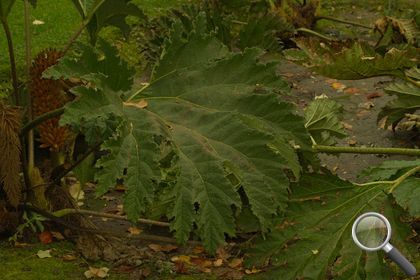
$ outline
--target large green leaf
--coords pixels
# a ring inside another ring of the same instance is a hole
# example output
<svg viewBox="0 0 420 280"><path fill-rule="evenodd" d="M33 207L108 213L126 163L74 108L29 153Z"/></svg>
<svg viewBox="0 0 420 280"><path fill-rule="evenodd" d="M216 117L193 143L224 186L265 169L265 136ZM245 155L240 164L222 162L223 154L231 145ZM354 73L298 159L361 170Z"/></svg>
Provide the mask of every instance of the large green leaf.
<svg viewBox="0 0 420 280"><path fill-rule="evenodd" d="M340 114L342 110L341 106L334 101L326 98L318 98L311 102L305 110L305 119L306 121L305 126L317 144L322 145L332 145L336 143L334 137L342 138L346 137L346 134L341 123L339 119Z"/></svg>
<svg viewBox="0 0 420 280"><path fill-rule="evenodd" d="M402 210L393 203L393 198L384 192L390 186L386 185L375 185L367 187L358 187L331 175L317 175L305 175L297 185L293 186L291 200L283 221L277 228L274 233L265 240L261 239L250 252L252 257L249 265L255 264L259 265L271 262L266 272L255 277L259 279L386 279L392 279L391 273L385 261L383 252L364 253L353 243L351 235L352 224L356 217L365 212L373 211L382 213L389 219L393 229L391 243L404 253L409 259L413 260L419 257L415 244L408 240L411 231L408 225L401 223Z"/></svg>
<svg viewBox="0 0 420 280"><path fill-rule="evenodd" d="M0 19L3 21L5 21L7 18L10 12L12 7L14 4L16 0L1 0L0 3Z"/></svg>
<svg viewBox="0 0 420 280"><path fill-rule="evenodd" d="M298 47L303 51L304 55L293 52L288 52L290 58L299 62L322 75L333 78L347 80L362 79L372 77L389 75L403 78L405 69L415 66L419 58L418 50L410 45L400 49L396 48L389 49L384 55L377 53L369 45L357 42L350 45L345 43L333 43L329 44L321 42L315 39L308 39L300 38L295 40Z"/></svg>
<svg viewBox="0 0 420 280"><path fill-rule="evenodd" d="M98 194L102 194L111 188L118 178L123 178L128 189L125 197L124 206L129 217L134 220L154 201L160 201L160 193L166 193L167 205L164 212L171 220L171 227L179 241L185 242L195 226L207 249L212 252L225 241L225 234L232 236L236 233L234 215L244 206L249 207L258 221L261 230L266 231L272 226L273 219L286 205L289 182L286 170L291 170L295 177L299 177L301 169L295 147L310 156L310 140L301 117L295 115L295 108L290 104L281 102L279 92L287 90L287 84L276 75L276 63L261 64L257 61L261 51L249 49L243 53L228 53L209 35L199 35L192 32L184 42L169 39L156 73L163 73L146 88L130 95L115 90L102 79L103 75L94 75L94 83L74 90L78 97L74 102L67 106L61 122L76 127L110 115L123 120L111 139L105 142L102 147L108 154L97 163L100 170L96 177L98 181ZM182 54L186 48L195 53L206 50L195 62ZM174 58L180 58L175 64L169 62ZM167 170L171 170L171 176L167 176ZM195 26L202 20L198 19Z"/></svg>

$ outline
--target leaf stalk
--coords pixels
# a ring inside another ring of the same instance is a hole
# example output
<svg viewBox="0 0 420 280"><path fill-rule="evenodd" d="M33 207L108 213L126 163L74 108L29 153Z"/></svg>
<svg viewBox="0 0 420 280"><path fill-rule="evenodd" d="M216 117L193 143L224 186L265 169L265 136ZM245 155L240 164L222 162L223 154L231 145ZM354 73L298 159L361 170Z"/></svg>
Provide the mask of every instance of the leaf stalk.
<svg viewBox="0 0 420 280"><path fill-rule="evenodd" d="M338 146L313 145L312 148L314 152L327 153L343 153L366 154L393 154L413 156L420 156L420 149L402 148L398 148L376 147L360 147Z"/></svg>

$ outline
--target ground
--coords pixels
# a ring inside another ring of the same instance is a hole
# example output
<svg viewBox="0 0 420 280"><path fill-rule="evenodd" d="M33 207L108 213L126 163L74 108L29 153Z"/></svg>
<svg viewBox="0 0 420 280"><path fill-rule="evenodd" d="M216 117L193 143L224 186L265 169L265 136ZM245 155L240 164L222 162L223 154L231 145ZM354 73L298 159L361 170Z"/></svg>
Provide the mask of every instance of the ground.
<svg viewBox="0 0 420 280"><path fill-rule="evenodd" d="M55 240L53 243L45 245L35 239L17 248L4 241L0 242L0 278L5 280L14 279L23 280L36 279L85 279L84 273L90 266L111 268L108 279L139 279L147 274L146 279L217 279L214 273L200 273L190 276L175 276L169 272L174 269L180 270L167 259L173 256L190 254L194 246L174 249L169 256L163 256L147 247L147 243L132 238L123 244L120 249L112 251L109 262L89 261L79 253L93 253L87 242L79 245L78 251L75 245L66 241ZM419 139L408 133L400 131L394 132L378 127L377 118L378 111L391 97L384 95L382 89L391 79L385 77L354 81L333 81L315 74L305 68L282 59L278 69L279 75L289 82L292 88L293 100L301 111L315 96L323 94L338 101L344 108L344 122L349 138L339 143L345 145L356 145L392 147L412 147L419 144ZM63 0L39 1L37 9L33 11L32 20L39 20L45 23L40 25L33 25L33 54L49 46L62 47L78 25L78 15L71 5L71 1ZM387 7L387 3L398 2L400 8L420 9L420 3L414 0L398 1L325 1L323 8L325 13L371 25L374 19L379 17ZM339 156L322 155L323 163L346 179L359 180L356 176L361 171L388 158L372 155L363 155L343 154ZM24 57L23 18L23 1L17 1L10 19L11 28L14 34L19 71L22 73ZM326 21L320 21L316 27L332 36L353 37L361 35L367 38L373 35L367 30L347 25L340 25ZM120 193L110 193L107 200L85 200L85 208L94 210L103 209L109 213L118 210ZM145 1L134 0L143 6L148 14L157 15L174 5L178 5L186 1L180 0L149 0ZM135 268L116 263L114 259L142 257L147 253L150 261L145 261ZM3 51L0 55L0 81L6 79L8 71L8 61L7 52ZM130 224L126 222L114 221L111 226L123 235L127 236ZM37 255L38 250L51 250L51 258L40 259ZM102 227L109 227L109 220L95 218L95 222L102 223ZM124 249L131 250L131 245L139 249L132 254L124 255ZM156 228L145 227L138 227L146 232L156 232ZM0 40L0 49L6 50L5 40ZM65 260L67 255L76 256L71 260ZM393 159L403 159L403 156L392 156ZM332 83L344 85L338 89ZM85 246L84 250L79 246Z"/></svg>

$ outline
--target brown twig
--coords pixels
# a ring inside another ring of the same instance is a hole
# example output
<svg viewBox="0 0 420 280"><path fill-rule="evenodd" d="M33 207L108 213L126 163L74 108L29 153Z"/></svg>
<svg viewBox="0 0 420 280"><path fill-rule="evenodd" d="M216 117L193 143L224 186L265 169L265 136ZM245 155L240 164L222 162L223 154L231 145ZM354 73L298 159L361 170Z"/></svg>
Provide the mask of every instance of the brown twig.
<svg viewBox="0 0 420 280"><path fill-rule="evenodd" d="M118 215L99 212L88 210L81 209L77 209L65 208L67 209L62 209L54 212L53 215L57 217L62 217L71 214L91 215L92 216L102 217L121 220L129 221L127 217L125 216ZM165 222L157 221L148 219L144 219L140 218L139 220L138 218L138 223L151 225L163 227L169 227L170 225L169 223Z"/></svg>

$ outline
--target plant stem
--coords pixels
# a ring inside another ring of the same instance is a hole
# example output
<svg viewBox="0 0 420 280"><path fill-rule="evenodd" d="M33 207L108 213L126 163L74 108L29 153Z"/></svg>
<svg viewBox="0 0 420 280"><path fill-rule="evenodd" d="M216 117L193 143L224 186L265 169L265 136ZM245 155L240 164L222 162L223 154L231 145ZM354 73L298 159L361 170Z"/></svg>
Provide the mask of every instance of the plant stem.
<svg viewBox="0 0 420 280"><path fill-rule="evenodd" d="M101 141L94 146L90 148L75 162L68 168L64 169L60 174L58 174L56 178L53 178L54 182L54 183L58 184L63 177L65 176L76 167L85 159L98 148L102 143Z"/></svg>
<svg viewBox="0 0 420 280"><path fill-rule="evenodd" d="M31 122L33 117L32 107L31 92L31 79L30 75L31 59L31 44L30 13L28 0L24 0L24 22L25 44L25 58L26 62L25 65L26 81L27 97L27 101L28 121ZM27 140L28 150L27 148L28 156L28 163L27 161L28 166L27 171L31 173L34 167L35 162L34 155L34 137L33 130L28 131ZM26 133L23 136L24 140L26 137Z"/></svg>
<svg viewBox="0 0 420 280"><path fill-rule="evenodd" d="M62 107L46 113L42 115L39 116L25 125L22 129L20 134L23 136L25 135L31 130L46 120L56 117L64 113L64 107Z"/></svg>
<svg viewBox="0 0 420 280"><path fill-rule="evenodd" d="M15 101L15 105L19 107L19 94L17 74L16 64L15 57L13 42L13 41L10 29L8 22L6 18L2 18L1 21L6 37L8 46L9 57L10 63L11 75L13 87L13 94Z"/></svg>
<svg viewBox="0 0 420 280"><path fill-rule="evenodd" d="M62 217L71 214L78 214L89 215L108 218L122 220L128 221L128 219L126 216L122 216L113 214L104 213L88 210L81 209L65 208L67 209L63 209L53 212L53 214L57 217ZM144 224L153 225L163 227L169 227L170 225L169 223L147 219L138 219L138 222Z"/></svg>
<svg viewBox="0 0 420 280"><path fill-rule="evenodd" d="M354 185L362 187L367 186L373 185L384 184L392 184L395 182L393 181L373 181L375 182L359 183L353 183Z"/></svg>
<svg viewBox="0 0 420 280"><path fill-rule="evenodd" d="M297 32L301 32L305 33L310 34L323 39L330 42L333 41L335 41L335 39L329 37L317 32L310 29L304 28L300 28L296 29Z"/></svg>
<svg viewBox="0 0 420 280"><path fill-rule="evenodd" d="M80 26L72 36L69 40L63 51L63 56L67 53L73 44L82 33L92 19L95 13L99 8L105 1L106 0L102 0L99 2L93 7L91 12L87 15L85 17L82 22Z"/></svg>
<svg viewBox="0 0 420 280"><path fill-rule="evenodd" d="M328 16L318 16L317 15L316 20L323 20L321 19L333 21L345 24L347 24L364 28L368 29L372 29L372 27L370 26L355 22L342 19L332 17Z"/></svg>
<svg viewBox="0 0 420 280"><path fill-rule="evenodd" d="M400 148L395 148L373 147L359 147L337 146L312 145L312 147L314 152L329 153L344 153L367 154L393 154L413 156L420 156L420 149Z"/></svg>
<svg viewBox="0 0 420 280"><path fill-rule="evenodd" d="M388 193L392 193L395 189L397 187L406 179L412 175L420 171L420 166L418 166L416 167L411 169L401 176L395 180Z"/></svg>

